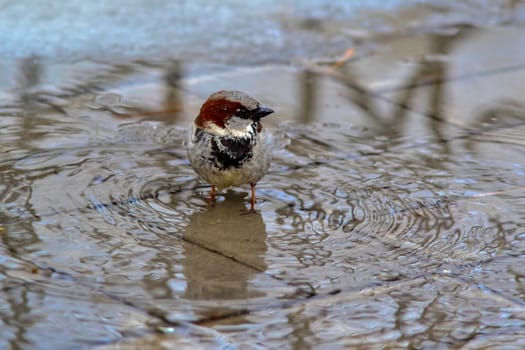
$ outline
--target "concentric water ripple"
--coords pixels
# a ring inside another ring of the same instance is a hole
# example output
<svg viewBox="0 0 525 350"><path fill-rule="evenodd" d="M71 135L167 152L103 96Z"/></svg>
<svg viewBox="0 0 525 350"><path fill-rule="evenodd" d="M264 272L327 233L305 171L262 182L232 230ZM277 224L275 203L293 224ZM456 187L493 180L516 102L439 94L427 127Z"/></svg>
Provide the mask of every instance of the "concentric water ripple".
<svg viewBox="0 0 525 350"><path fill-rule="evenodd" d="M495 242L487 241L501 236L503 228L494 227L492 234L486 235L488 222L470 223L472 216L458 215L474 204L458 195L457 169L447 170L461 163L458 159L431 164L420 149L403 152L388 152L389 139L363 138L366 131L352 128L342 129L336 125L308 126L302 131L291 125L284 125L277 137L285 148L277 149L271 173L258 185L261 211L268 239L264 261L253 264L288 282L311 284L316 287L335 288L337 279L346 285L350 273L360 271L381 280L387 275L419 274L423 260L435 268L443 261L467 252L472 260L484 259L496 253ZM46 251L50 254L38 253L38 260L45 266L62 266L65 272L93 275L119 270L125 278L103 278L105 286L133 283L144 274L126 263L136 260L184 259L184 235L193 215L209 209L206 200L206 186L200 187L187 163L182 145L185 134L184 128L166 128L154 123L126 124L119 133L121 141L86 147L38 153L15 162L14 169L33 182L29 215L46 219L32 225L42 245L54 248L41 249L31 245L25 249ZM305 276L292 281L286 279L286 269L305 270ZM319 282L314 269L333 269L328 281ZM11 211L29 207L23 201L12 199ZM504 232L519 234L520 228L507 224ZM479 244L479 227L483 227L485 245ZM67 256L53 254L54 249L69 251ZM479 181L474 172L468 185ZM471 159L472 154L466 151L464 161ZM314 127L318 130L318 137L311 137ZM63 191L57 202L57 188ZM475 187L469 186L469 193L474 193ZM12 197L17 191L6 190ZM452 180L452 187L442 186ZM512 173L505 176L512 182ZM167 246L158 240L171 242ZM374 279L364 283L376 283Z"/></svg>
<svg viewBox="0 0 525 350"><path fill-rule="evenodd" d="M271 194L287 201L276 208L269 229L275 239L276 250L285 251L297 259L294 263L286 262L295 268L308 268L308 273L313 273L311 267L330 268L337 260L340 274L348 281L352 279L352 273L359 269L359 260L366 261L365 269L370 269L376 263L384 269L408 274L439 267L441 262L459 260L463 262L484 260L506 252L522 252L523 212L516 212L516 202L522 202L519 187L524 182L515 166L505 171L497 159L488 154L488 159L481 164L479 160L480 153L463 148L461 139L446 141L459 149L447 157L432 150L434 144L404 151L372 153L365 156L355 153L355 139L349 135L346 143L340 139L337 147L346 148L347 153L331 154L332 146L319 144L300 134L295 134L301 143L290 142L285 151L291 153L296 162L303 163L284 175L274 173L266 180L267 186L277 185ZM497 192L487 194L486 200L478 198L491 180L486 174L492 165L500 176L505 177L506 182L492 181L492 186ZM314 148L327 157L323 160L306 161L315 157ZM331 130L326 127L319 129L323 140L328 138L323 133L332 135ZM429 159L428 154L436 154L437 158ZM457 177L464 173L466 182ZM516 158L522 150L516 149ZM346 267L340 262L349 261ZM382 279L381 272L375 276Z"/></svg>

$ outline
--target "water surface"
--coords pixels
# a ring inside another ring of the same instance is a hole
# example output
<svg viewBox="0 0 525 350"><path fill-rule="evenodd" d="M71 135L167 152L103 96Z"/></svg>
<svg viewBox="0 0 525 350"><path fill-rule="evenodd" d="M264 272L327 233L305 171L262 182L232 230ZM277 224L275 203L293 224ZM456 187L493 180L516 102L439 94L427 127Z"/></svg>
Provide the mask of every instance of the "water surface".
<svg viewBox="0 0 525 350"><path fill-rule="evenodd" d="M270 59L252 60L247 52L234 67L226 54L214 62L120 58L119 63L89 59L81 50L63 43L84 58L76 62L56 60L56 51L19 60L31 38L4 65L0 110L0 338L1 348L163 348L322 348L326 347L381 348L523 348L525 315L521 264L525 234L525 121L520 93L524 87L519 3L514 9L483 2L493 26L482 27L469 17L468 2L441 3L460 24L420 6L396 8L420 19L428 31L399 33L387 19L375 23L375 34L356 46L356 56L342 65L314 39L315 56L292 50ZM273 166L257 187L257 212L247 216L249 187L241 187L222 192L213 206L207 200L209 185L199 183L186 158L184 145L187 127L210 92L223 88L244 90L277 111L265 124L274 134L275 148ZM332 16L340 7L305 5L308 16ZM118 35L119 31L99 41L101 51ZM348 7L335 18L344 22L355 9ZM379 21L377 9L359 20ZM322 25L311 30L322 36L326 34ZM98 12L96 4L84 10ZM287 61L294 54L302 60ZM22 11L13 5L7 11Z"/></svg>

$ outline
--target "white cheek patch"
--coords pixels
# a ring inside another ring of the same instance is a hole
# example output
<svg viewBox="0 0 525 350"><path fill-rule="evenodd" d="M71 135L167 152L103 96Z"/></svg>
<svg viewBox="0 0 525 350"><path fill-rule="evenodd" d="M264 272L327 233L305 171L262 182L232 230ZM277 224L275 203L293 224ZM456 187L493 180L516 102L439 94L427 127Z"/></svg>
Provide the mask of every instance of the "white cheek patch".
<svg viewBox="0 0 525 350"><path fill-rule="evenodd" d="M222 136L227 136L229 135L229 131L225 128L222 128L218 126L212 122L208 122L205 126L205 130L210 133L215 135Z"/></svg>

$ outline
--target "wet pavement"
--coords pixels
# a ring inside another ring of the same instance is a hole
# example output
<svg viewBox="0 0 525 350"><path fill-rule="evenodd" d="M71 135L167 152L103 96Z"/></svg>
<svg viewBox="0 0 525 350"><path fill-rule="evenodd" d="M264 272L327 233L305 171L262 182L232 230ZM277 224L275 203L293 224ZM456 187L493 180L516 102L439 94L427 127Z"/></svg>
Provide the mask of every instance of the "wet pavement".
<svg viewBox="0 0 525 350"><path fill-rule="evenodd" d="M474 1L454 2L443 1L397 8L401 21L379 10L367 9L352 22L348 19L329 20L339 8L325 8L313 22L284 8L270 16L290 26L280 30L300 38L304 30L327 35L342 46L337 55L308 55L325 47L314 45L302 51L294 47L274 60L245 58L231 65L232 57L204 62L120 58L119 63L91 59L69 62L36 56L4 61L0 108L0 349L249 349L253 348L312 349L521 349L525 347L524 257L525 247L525 116L522 92L525 88L524 4L520 2L480 2L479 13L486 16L485 23L472 14ZM247 215L250 188L236 188L220 193L214 206L207 201L208 185L199 183L187 160L183 144L187 126L209 94L220 89L240 89L277 111L265 124L274 133L275 151L270 171L257 186L257 212ZM344 44L333 31L337 22L353 40L354 55L343 62Z"/></svg>

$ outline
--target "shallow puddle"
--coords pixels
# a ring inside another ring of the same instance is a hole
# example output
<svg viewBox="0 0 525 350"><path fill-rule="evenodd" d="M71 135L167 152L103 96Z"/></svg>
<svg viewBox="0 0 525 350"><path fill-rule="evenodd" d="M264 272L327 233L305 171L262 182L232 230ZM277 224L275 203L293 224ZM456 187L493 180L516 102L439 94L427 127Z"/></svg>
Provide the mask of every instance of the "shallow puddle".
<svg viewBox="0 0 525 350"><path fill-rule="evenodd" d="M392 36L375 35L360 49L366 53L338 66L337 60L302 60L292 65L273 62L252 67L186 62L151 62L125 59L118 64L90 61L57 63L35 58L6 63L12 71L18 70L22 78L4 80L0 101L0 348L196 348L285 348L296 349L333 347L372 348L523 348L525 313L521 263L525 245L525 121L521 96L525 71L517 41L522 40L521 29L514 26L476 29L446 22L439 11L424 20L405 9L414 23L441 23L441 31L429 25L427 33L401 34L388 22ZM208 201L209 186L198 181L187 160L184 144L188 125L209 93L221 89L241 89L277 111L266 123L274 136L274 158L269 173L257 184L257 211L248 215L249 187L221 191L214 205ZM492 18L509 19L502 7ZM520 21L522 8L517 5L513 24ZM446 7L469 13L458 4ZM516 55L499 54L511 48ZM485 11L497 11L487 4Z"/></svg>

